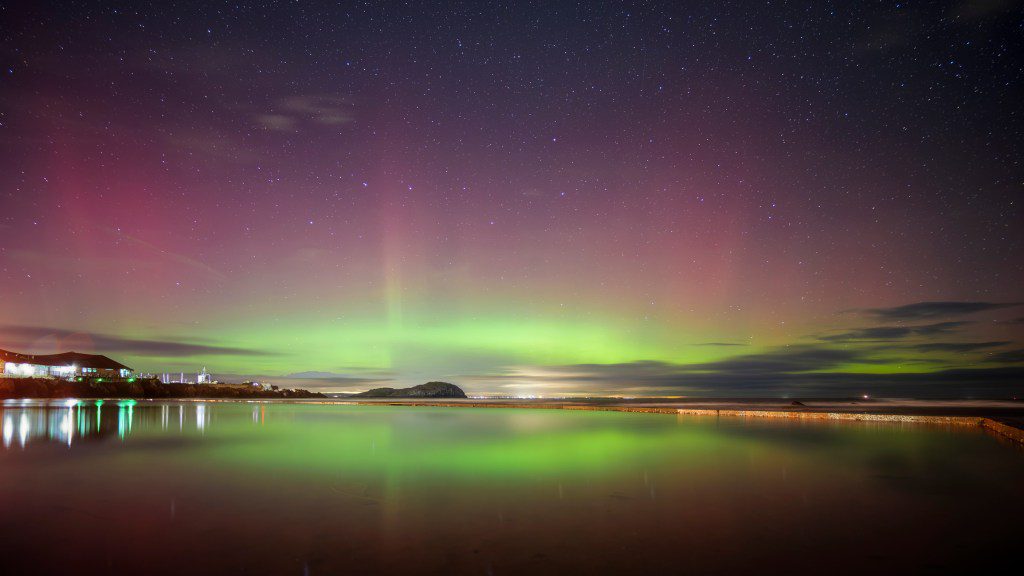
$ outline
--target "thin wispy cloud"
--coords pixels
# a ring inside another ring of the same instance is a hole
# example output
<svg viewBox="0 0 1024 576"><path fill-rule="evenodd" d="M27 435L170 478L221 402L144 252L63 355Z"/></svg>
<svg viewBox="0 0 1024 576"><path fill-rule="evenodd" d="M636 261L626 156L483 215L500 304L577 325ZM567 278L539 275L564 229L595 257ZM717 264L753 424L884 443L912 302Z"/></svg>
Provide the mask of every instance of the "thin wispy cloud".
<svg viewBox="0 0 1024 576"><path fill-rule="evenodd" d="M1000 397L1020 394L1024 378L1024 367L961 368L933 371L890 373L870 373L836 369L833 361L777 361L769 360L761 362L723 362L715 369L696 370L694 366L651 361L605 365L592 364L540 367L535 371L528 367L519 367L513 375L482 375L473 380L480 385L522 393L556 395L566 393L597 395L608 394L725 397L759 396L764 397L793 396L849 397L863 393L892 396L937 397L987 396ZM814 367L832 366L831 371L805 370Z"/></svg>
<svg viewBox="0 0 1024 576"><path fill-rule="evenodd" d="M966 321L951 321L914 326L878 326L854 329L831 335L819 336L819 340L831 342L885 342L905 339L912 336L931 336L955 332L971 323Z"/></svg>
<svg viewBox="0 0 1024 576"><path fill-rule="evenodd" d="M1024 348L994 353L989 355L985 358L986 362L1006 364L1024 364Z"/></svg>
<svg viewBox="0 0 1024 576"><path fill-rule="evenodd" d="M1002 303L998 302L968 301L935 301L931 302L923 302L893 307L864 309L863 312L871 316L886 320L915 321L960 316L1019 306L1019 302Z"/></svg>
<svg viewBox="0 0 1024 576"><path fill-rule="evenodd" d="M336 127L352 122L354 118L351 106L345 99L332 96L318 95L299 95L280 100L272 110L259 114L256 119L259 124L267 130L284 132L294 132L303 128L314 127Z"/></svg>
<svg viewBox="0 0 1024 576"><path fill-rule="evenodd" d="M990 341L986 342L939 342L915 344L906 348L925 353L934 352L942 352L965 353L979 351L1011 344L1009 341Z"/></svg>
<svg viewBox="0 0 1024 576"><path fill-rule="evenodd" d="M40 352L67 351L64 347L73 346L85 348L74 351L95 351L101 353L118 353L154 357L235 356L275 356L273 352L234 347L173 340L143 339L126 338L103 333L39 326L11 325L1 325L0 330L0 347L22 352ZM49 350L38 350L42 346Z"/></svg>

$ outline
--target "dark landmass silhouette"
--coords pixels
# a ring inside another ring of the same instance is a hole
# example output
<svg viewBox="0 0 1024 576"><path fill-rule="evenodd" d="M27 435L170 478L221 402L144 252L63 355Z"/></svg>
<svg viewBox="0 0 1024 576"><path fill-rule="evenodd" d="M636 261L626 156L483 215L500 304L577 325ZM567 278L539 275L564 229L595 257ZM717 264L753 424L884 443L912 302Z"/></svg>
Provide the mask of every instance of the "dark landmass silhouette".
<svg viewBox="0 0 1024 576"><path fill-rule="evenodd" d="M0 378L0 399L23 398L207 398L325 398L323 394L300 389L284 390L266 390L251 385L229 384L165 384L156 379L146 379L138 378L131 382L93 379L77 382L53 379L35 378Z"/></svg>
<svg viewBox="0 0 1024 576"><path fill-rule="evenodd" d="M393 388L378 388L352 395L352 397L367 398L466 398L464 391L459 387L450 383L434 381L408 388L397 389Z"/></svg>

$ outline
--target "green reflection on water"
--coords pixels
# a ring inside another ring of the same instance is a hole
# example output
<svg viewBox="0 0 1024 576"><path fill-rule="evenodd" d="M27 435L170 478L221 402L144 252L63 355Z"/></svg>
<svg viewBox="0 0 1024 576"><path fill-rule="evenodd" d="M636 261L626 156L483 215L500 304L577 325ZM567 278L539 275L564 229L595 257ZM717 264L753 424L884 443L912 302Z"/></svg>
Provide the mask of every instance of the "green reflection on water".
<svg viewBox="0 0 1024 576"><path fill-rule="evenodd" d="M218 467L235 473L250 470L325 478L382 473L389 477L409 475L471 479L479 477L533 478L579 476L595 473L669 468L694 473L787 465L818 466L836 471L888 466L894 461L913 466L928 466L955 451L1004 449L983 436L941 428L864 424L802 425L613 412L564 412L543 410L359 406L288 403L153 403L117 400L117 413L103 412L103 401L71 405L3 406L4 445L30 447L46 439L71 445L107 438L110 429L123 444L122 452L96 456L152 460L157 465Z"/></svg>
<svg viewBox="0 0 1024 576"><path fill-rule="evenodd" d="M679 427L673 417L654 416L652 421L639 423L635 420L652 416L608 413L554 415L546 411L517 411L479 409L477 414L452 413L453 409L411 408L403 409L417 412L404 419L388 419L395 409L345 408L339 411L337 422L296 418L268 421L258 433L259 442L228 442L207 447L211 458L282 469L300 469L305 472L370 471L383 467L396 471L413 471L460 475L535 476L550 473L564 474L625 466L648 459L667 450L677 457L735 448L735 441L715 436L713 428ZM218 425L218 434L240 440L254 433L238 424ZM381 417L389 421L383 423L375 420Z"/></svg>
<svg viewBox="0 0 1024 576"><path fill-rule="evenodd" d="M799 423L579 411L321 405L292 403L108 402L107 411L98 403L3 404L0 493L9 527L4 540L17 564L1 573L70 573L87 557L111 574L165 567L164 573L454 573L530 573L548 559L561 559L554 573L631 573L640 558L656 563L639 572L676 573L681 558L698 573L719 572L724 563L747 554L747 559L725 572L750 573L771 562L802 563L817 570L838 558L864 573L899 557L977 560L1013 550L1011 524L1020 517L1019 488L1024 478L1022 455L973 429L862 423Z"/></svg>

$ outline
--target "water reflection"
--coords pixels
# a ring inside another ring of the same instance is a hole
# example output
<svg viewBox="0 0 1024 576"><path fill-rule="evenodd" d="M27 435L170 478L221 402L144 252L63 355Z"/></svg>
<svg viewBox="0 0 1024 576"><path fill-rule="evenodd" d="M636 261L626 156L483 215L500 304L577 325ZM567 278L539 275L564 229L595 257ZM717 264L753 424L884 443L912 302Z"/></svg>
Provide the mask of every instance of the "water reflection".
<svg viewBox="0 0 1024 576"><path fill-rule="evenodd" d="M144 410L137 413L136 408L139 403L135 400L119 400L115 401L70 399L55 401L5 401L0 407L0 435L5 449L22 448L34 443L60 443L69 446L78 441L116 437L122 441L131 436L137 428L184 431L189 426L203 434L211 420L205 403L196 404L193 418L187 418L185 406L168 404L146 405Z"/></svg>
<svg viewBox="0 0 1024 576"><path fill-rule="evenodd" d="M200 404L196 406L195 414L197 431L198 430L202 432L205 431L207 420L206 408L205 404Z"/></svg>
<svg viewBox="0 0 1024 576"><path fill-rule="evenodd" d="M825 564L838 573L921 572L920 558L949 571L980 572L1015 554L1024 502L1018 497L1024 478L1024 459L977 431L931 427L773 422L571 411L368 407L301 403L97 401L8 402L0 405L0 510L0 543L18 554L0 554L0 574L74 574L88 561L96 573L146 575L408 573L480 574L545 573L752 573L783 564L790 573L817 574Z"/></svg>

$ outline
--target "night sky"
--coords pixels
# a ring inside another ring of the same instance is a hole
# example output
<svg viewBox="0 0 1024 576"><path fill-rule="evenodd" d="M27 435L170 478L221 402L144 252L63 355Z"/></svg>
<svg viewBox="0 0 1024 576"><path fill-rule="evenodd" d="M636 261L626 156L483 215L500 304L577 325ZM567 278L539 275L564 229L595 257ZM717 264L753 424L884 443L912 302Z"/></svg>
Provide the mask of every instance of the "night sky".
<svg viewBox="0 0 1024 576"><path fill-rule="evenodd" d="M320 390L354 390L443 379L476 394L1015 396L1024 394L1024 276L1024 7L1018 1L962 2L475 2L426 3L13 2L0 7L0 348L26 352L95 351L147 372L208 369L220 378L267 377Z"/></svg>

